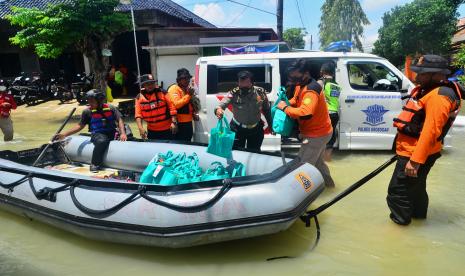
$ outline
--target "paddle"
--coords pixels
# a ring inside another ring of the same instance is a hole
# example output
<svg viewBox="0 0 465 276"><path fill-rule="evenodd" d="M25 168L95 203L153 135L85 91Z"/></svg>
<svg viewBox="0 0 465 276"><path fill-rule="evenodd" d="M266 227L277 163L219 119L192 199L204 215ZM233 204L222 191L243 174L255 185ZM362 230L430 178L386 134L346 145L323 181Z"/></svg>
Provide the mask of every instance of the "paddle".
<svg viewBox="0 0 465 276"><path fill-rule="evenodd" d="M43 157L46 151L53 142L54 138L60 133L69 121L76 110L76 108L73 108L69 114L66 119L55 134L53 135L51 140L44 148L36 160L33 164L34 168L36 166Z"/></svg>

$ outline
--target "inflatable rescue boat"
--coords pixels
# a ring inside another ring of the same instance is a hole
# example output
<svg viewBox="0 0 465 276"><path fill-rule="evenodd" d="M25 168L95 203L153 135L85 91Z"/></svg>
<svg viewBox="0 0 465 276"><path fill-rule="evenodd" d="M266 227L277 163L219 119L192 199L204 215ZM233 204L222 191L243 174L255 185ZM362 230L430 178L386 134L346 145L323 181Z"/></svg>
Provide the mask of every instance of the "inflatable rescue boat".
<svg viewBox="0 0 465 276"><path fill-rule="evenodd" d="M32 165L44 147L20 152L6 151L0 152L0 207L7 210L51 225L90 239L129 244L178 248L245 238L275 233L286 230L301 216L324 189L323 179L318 170L309 164L278 155L237 150L233 151L232 159L245 165L247 176L169 186L139 183L138 178L156 154L166 151L196 153L201 166L206 167L213 162L225 162L225 159L206 153L206 145L163 142L112 141L104 158L104 169L98 173L90 173L88 165L91 159L93 147L89 136L71 136L65 142L52 144L46 151L37 166Z"/></svg>

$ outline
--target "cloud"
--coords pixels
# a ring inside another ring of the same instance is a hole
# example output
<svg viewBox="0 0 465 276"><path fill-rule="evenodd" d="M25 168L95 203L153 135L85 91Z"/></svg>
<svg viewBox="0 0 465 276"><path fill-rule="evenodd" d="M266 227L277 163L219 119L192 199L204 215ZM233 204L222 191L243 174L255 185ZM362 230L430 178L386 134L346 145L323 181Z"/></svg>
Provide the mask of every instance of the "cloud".
<svg viewBox="0 0 465 276"><path fill-rule="evenodd" d="M365 12L370 12L382 10L388 10L398 5L401 5L413 1L411 0L363 0L361 4Z"/></svg>
<svg viewBox="0 0 465 276"><path fill-rule="evenodd" d="M196 4L193 9L193 12L200 17L201 17L206 20L215 25L223 25L227 22L225 22L226 18L225 13L223 9L219 4L215 3L211 3L207 4Z"/></svg>

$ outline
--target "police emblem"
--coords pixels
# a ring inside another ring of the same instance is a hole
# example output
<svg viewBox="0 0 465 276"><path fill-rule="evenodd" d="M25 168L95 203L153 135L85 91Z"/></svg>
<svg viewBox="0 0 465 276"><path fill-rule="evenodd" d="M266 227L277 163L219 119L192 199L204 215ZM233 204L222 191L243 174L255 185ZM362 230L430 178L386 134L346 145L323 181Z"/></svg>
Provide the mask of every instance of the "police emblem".
<svg viewBox="0 0 465 276"><path fill-rule="evenodd" d="M365 124L372 126L377 126L383 124L385 124L383 117L384 114L390 110L385 109L384 106L380 105L370 105L372 106L368 106L366 110L362 110L366 115L366 121L362 123Z"/></svg>

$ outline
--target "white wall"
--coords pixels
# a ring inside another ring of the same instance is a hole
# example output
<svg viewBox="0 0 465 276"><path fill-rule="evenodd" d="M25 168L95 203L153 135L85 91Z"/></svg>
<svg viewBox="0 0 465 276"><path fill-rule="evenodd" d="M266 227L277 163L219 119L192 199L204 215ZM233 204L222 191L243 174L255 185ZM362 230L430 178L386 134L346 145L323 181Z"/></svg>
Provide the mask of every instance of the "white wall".
<svg viewBox="0 0 465 276"><path fill-rule="evenodd" d="M193 77L195 73L195 66L196 62L199 57L196 49L164 49L162 50L158 50L156 61L156 68L157 78L159 82L163 81L165 90L170 85L176 82L177 72L178 68L185 68L189 70Z"/></svg>
<svg viewBox="0 0 465 276"><path fill-rule="evenodd" d="M178 68L184 68L188 69L191 75L194 76L195 72L195 66L196 62L199 57L198 55L178 55L180 56L172 55L165 56L158 56L157 61L157 68L158 80L160 84L163 80L165 90L170 85L176 82L177 72Z"/></svg>

